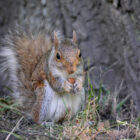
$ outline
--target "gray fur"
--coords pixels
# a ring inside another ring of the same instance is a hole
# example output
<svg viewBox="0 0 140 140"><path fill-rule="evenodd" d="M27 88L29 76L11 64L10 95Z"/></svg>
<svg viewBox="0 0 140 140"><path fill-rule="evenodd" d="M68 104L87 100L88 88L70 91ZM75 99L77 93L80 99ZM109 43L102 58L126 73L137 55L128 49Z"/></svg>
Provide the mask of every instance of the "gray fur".
<svg viewBox="0 0 140 140"><path fill-rule="evenodd" d="M25 101L27 102L26 107L28 104L28 111L27 115L32 117L32 105L37 101L32 98L36 95L39 94L37 90L29 92L28 89L24 88L22 92L20 90L23 85L21 83L18 75L21 70L20 65L18 61L20 56L19 57L16 53L17 45L15 39L19 38L20 39L24 35L28 36L33 39L35 37L30 34L26 34L26 32L18 31L13 32L15 33L9 33L5 38L2 43L0 53L0 77L1 81L0 86L0 95L13 95L20 105L25 106ZM63 117L67 111L67 109L71 111L71 116L75 115L81 108L82 104L84 104L85 96L85 92L83 86L80 91L75 91L78 93L74 94L72 92L68 93L66 91L63 95L63 96L58 93L59 91L58 89L54 89L50 83L46 80L44 80L44 87L42 88L43 92L43 100L41 105L41 109L39 111L39 122L42 123L43 121L47 121L49 120L53 121L57 121ZM59 69L57 62L54 61L55 55L55 48L53 45L47 64L48 62L48 68L47 72L51 72L56 79L57 81L57 87L64 90L63 87L64 83L70 75L65 71L63 69ZM83 64L81 63L82 64L77 67L77 71L75 72L73 76L80 80L81 80L82 84L84 80L81 75L78 75L83 73ZM58 32L57 32L59 39L60 43L63 39L63 36ZM24 74L24 71L21 72ZM27 97L30 96L30 99ZM8 88L4 88L4 86L6 87ZM30 95L26 94L29 93ZM29 103L32 102L32 104Z"/></svg>
<svg viewBox="0 0 140 140"><path fill-rule="evenodd" d="M17 92L17 86L18 82L17 73L18 65L19 67L17 60L16 55L13 49L13 44L8 37L5 40L5 44L4 44L4 40L3 39L3 43L5 46L1 46L0 55L0 77L1 81L0 86L0 94L1 96L6 95L12 95L13 92Z"/></svg>

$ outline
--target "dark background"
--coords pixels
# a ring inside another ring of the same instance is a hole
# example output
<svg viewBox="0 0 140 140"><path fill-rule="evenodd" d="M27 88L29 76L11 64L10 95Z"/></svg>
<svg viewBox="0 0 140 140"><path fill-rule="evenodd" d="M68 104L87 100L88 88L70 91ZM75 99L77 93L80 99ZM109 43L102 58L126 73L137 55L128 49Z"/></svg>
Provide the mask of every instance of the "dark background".
<svg viewBox="0 0 140 140"><path fill-rule="evenodd" d="M8 30L13 28L16 22L24 27L24 24L28 25L36 31L36 27L40 30L45 29L44 24L53 29L59 29L66 37L71 37L73 29L75 29L77 33L82 54L84 58L85 65L85 69L90 68L89 72L92 83L95 89L99 87L101 81L105 87L111 91L111 94L119 93L119 96L123 98L129 94L133 97L137 110L140 111L140 1L138 0L4 0L0 2L0 37L3 38L4 34L6 34Z"/></svg>

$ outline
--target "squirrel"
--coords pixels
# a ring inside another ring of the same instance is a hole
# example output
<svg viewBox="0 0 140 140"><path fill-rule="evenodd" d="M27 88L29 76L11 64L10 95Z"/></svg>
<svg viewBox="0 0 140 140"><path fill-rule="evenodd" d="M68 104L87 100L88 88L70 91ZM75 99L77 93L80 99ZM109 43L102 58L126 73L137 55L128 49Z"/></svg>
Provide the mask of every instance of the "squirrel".
<svg viewBox="0 0 140 140"><path fill-rule="evenodd" d="M19 31L20 32L11 33L5 37L5 38L0 49L0 78L2 82L0 86L1 90L1 94L7 93L12 95L20 108L24 111L26 115L33 119L36 123L41 124L41 123L50 121L53 122L59 122L60 120L67 119L68 115L71 119L79 111L82 109L85 103L85 92L84 88L85 74L83 66L83 61L80 50L78 46L78 42L76 33L77 32L73 31L73 38L65 38L58 32L54 31L53 35L53 39L51 39L51 36L39 33L36 35L28 34L24 32Z"/></svg>

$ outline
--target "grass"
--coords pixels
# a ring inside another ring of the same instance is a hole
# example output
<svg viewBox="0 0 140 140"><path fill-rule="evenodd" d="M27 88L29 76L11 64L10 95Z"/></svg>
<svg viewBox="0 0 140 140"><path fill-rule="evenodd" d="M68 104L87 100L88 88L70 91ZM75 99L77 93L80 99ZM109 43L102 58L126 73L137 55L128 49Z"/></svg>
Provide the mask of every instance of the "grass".
<svg viewBox="0 0 140 140"><path fill-rule="evenodd" d="M116 99L116 103L114 106L113 100L118 97L116 96L112 98L109 90L104 87L101 82L99 89L94 89L88 77L88 87L86 92L87 94L87 103L85 109L77 114L73 119L63 122L63 124L55 124L52 126L41 126L34 123L30 120L23 116L21 112L16 108L16 105L10 97L6 97L5 99L0 98L0 138L8 140L13 137L20 140L26 139L37 140L55 140L59 139L82 140L101 139L100 140L118 139L125 140L136 139L140 139L140 117L135 117L135 113L133 109L133 103L128 102L131 98L128 96L120 101Z"/></svg>

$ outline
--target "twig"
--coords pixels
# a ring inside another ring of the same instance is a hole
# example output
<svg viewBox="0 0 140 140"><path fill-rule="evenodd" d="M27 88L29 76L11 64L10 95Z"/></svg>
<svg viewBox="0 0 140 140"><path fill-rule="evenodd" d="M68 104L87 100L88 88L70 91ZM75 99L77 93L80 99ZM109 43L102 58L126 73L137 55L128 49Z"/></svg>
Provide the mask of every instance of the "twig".
<svg viewBox="0 0 140 140"><path fill-rule="evenodd" d="M5 140L8 140L13 133L19 125L21 121L24 117L25 116L22 116L19 121L18 121L16 125L8 135Z"/></svg>

